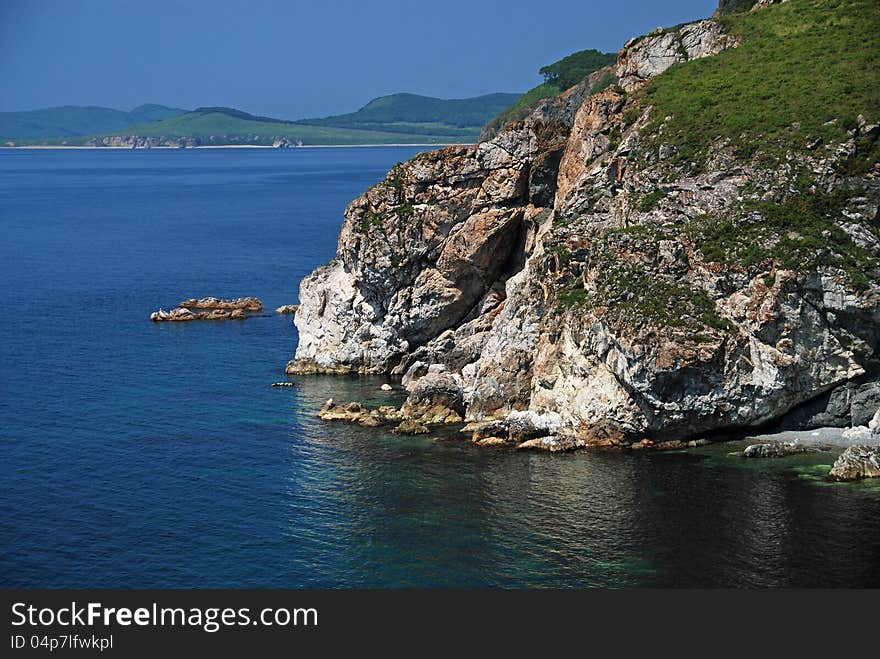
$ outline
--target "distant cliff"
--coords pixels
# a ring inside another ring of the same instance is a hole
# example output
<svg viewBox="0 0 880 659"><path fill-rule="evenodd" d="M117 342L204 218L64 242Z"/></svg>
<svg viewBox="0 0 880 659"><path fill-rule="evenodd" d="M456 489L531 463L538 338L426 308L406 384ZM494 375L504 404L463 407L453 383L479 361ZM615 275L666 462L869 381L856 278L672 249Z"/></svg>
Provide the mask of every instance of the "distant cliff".
<svg viewBox="0 0 880 659"><path fill-rule="evenodd" d="M778 424L798 426L865 424L880 403L880 197L877 3L870 0L791 0L651 33L627 42L611 69L615 82L596 94L589 78L478 145L427 152L398 167L347 207L336 258L303 280L295 322L301 338L288 373L387 373L400 376L411 393L408 410L440 390L444 401L459 401L464 420L515 423L527 412L550 448L676 440Z"/></svg>

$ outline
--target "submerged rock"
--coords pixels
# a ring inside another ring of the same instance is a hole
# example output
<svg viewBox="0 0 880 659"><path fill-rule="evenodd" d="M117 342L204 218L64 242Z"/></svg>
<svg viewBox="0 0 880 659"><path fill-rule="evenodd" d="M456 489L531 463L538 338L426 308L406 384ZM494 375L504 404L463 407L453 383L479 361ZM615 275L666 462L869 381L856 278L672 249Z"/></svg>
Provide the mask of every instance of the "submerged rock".
<svg viewBox="0 0 880 659"><path fill-rule="evenodd" d="M392 433L406 435L415 435L426 434L430 432L429 428L427 426L412 419L404 419L397 427L392 430Z"/></svg>
<svg viewBox="0 0 880 659"><path fill-rule="evenodd" d="M828 476L829 480L838 481L852 481L867 478L880 477L880 446L871 446L858 445L848 447L835 462Z"/></svg>
<svg viewBox="0 0 880 659"><path fill-rule="evenodd" d="M482 447L503 446L508 444L507 439L502 437L489 436L478 439L474 439L473 442L476 445Z"/></svg>
<svg viewBox="0 0 880 659"><path fill-rule="evenodd" d="M359 402L354 402L338 404L331 397L316 415L324 421L347 421L369 427L376 427L400 421L402 417L399 410L391 406L383 406L373 409L367 408Z"/></svg>
<svg viewBox="0 0 880 659"><path fill-rule="evenodd" d="M815 446L806 446L795 443L786 443L772 442L770 443L760 443L747 446L742 452L742 456L746 458L775 458L804 453L812 453L817 452L821 449Z"/></svg>
<svg viewBox="0 0 880 659"><path fill-rule="evenodd" d="M292 387L296 386L296 383L290 382L276 382L271 384L272 387Z"/></svg>
<svg viewBox="0 0 880 659"><path fill-rule="evenodd" d="M528 440L521 443L515 447L519 450L544 450L552 453L569 451L584 447L585 443L577 438L568 436L549 435Z"/></svg>

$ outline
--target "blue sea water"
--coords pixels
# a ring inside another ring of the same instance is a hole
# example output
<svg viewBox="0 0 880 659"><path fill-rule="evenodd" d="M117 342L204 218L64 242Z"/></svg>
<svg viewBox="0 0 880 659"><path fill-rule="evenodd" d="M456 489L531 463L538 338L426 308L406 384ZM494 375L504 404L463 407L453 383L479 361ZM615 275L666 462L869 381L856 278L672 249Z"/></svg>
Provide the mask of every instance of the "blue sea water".
<svg viewBox="0 0 880 659"><path fill-rule="evenodd" d="M277 305L294 302L300 278L333 256L344 205L417 149L387 147L350 149L129 151L0 150L0 275L3 291L0 349L0 587L293 587L880 586L880 488L870 483L831 485L822 481L830 455L744 463L725 445L688 453L543 455L473 448L453 431L402 439L381 431L321 423L314 415L326 398L393 401L376 378L297 377L295 388L270 388L295 350L296 334L290 317L270 314ZM147 315L190 296L259 296L270 313L240 322L153 324Z"/></svg>

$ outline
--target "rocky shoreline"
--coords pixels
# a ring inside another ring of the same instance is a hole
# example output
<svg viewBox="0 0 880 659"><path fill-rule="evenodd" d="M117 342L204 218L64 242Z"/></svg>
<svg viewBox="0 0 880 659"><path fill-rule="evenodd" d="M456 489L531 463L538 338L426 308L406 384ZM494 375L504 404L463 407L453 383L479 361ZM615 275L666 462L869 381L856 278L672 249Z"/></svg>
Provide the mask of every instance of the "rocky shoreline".
<svg viewBox="0 0 880 659"><path fill-rule="evenodd" d="M573 435L561 433L561 418L555 414L540 415L527 411L509 414L505 419L472 422L465 424L456 408L458 401L435 382L430 393L425 386L414 403L411 396L401 408L387 405L371 408L359 402L339 403L329 398L316 416L329 422L347 422L370 428L386 427L396 435L425 435L438 426L461 426L457 431L470 437L471 444L481 447L503 447L518 450L534 450L555 453L581 449L621 451L678 451L705 446L714 442L708 439L674 440L655 442L646 438L638 442L631 442L613 434L588 441ZM880 408L868 426L841 432L838 439L804 437L804 433L785 433L800 435L791 441L783 441L772 435L760 437L764 441L747 445L739 454L746 459L783 458L803 454L826 453L845 445L826 478L831 481L854 481L866 478L880 477ZM271 386L296 386L288 381ZM391 386L383 385L385 391L391 390Z"/></svg>

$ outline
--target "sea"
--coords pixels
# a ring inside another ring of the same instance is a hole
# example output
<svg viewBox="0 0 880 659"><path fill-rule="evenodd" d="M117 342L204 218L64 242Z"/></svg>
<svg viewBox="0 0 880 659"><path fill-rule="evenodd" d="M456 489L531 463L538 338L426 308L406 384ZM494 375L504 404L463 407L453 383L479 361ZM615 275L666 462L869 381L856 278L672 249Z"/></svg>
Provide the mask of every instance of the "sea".
<svg viewBox="0 0 880 659"><path fill-rule="evenodd" d="M880 483L831 484L824 480L835 453L747 461L736 454L743 441L678 452L548 454L475 448L453 427L415 438L318 420L315 414L327 398L400 404L401 391L382 392L380 377L285 376L284 367L298 344L292 318L271 312L278 305L296 302L300 279L333 256L345 205L419 147L150 150L0 150L0 274L3 296L0 330L0 586L8 588L411 588L880 587ZM205 295L260 297L266 312L243 321L151 323L150 312ZM290 379L297 386L272 388L271 383Z"/></svg>

